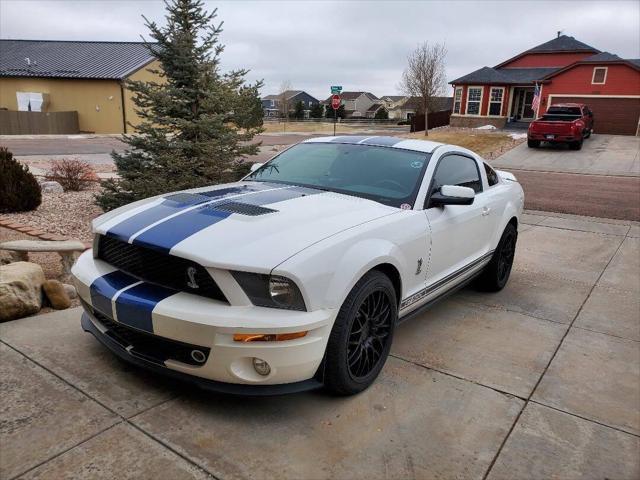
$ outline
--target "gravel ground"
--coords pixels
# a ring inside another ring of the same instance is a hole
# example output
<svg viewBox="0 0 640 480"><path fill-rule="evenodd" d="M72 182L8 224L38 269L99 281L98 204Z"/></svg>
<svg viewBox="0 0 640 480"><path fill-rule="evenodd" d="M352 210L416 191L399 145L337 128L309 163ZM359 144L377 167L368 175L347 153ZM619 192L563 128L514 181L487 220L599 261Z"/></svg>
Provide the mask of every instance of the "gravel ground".
<svg viewBox="0 0 640 480"><path fill-rule="evenodd" d="M92 240L91 227L91 220L102 213L101 209L93 203L93 197L99 190L99 185L93 185L90 189L79 192L49 193L42 193L42 203L36 210L29 212L6 214L3 217L31 227L38 228L48 233L62 235L88 243Z"/></svg>

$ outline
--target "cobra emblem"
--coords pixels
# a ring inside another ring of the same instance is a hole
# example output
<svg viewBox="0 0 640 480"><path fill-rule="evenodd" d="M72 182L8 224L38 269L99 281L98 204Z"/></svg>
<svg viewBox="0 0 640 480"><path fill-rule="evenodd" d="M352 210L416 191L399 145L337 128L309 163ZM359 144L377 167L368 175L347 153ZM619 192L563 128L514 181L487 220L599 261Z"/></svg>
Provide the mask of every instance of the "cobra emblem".
<svg viewBox="0 0 640 480"><path fill-rule="evenodd" d="M194 289L198 289L200 287L199 286L196 281L195 277L197 272L196 268L192 266L191 266L187 268L187 272L186 272L189 279L188 283L187 281L187 286Z"/></svg>

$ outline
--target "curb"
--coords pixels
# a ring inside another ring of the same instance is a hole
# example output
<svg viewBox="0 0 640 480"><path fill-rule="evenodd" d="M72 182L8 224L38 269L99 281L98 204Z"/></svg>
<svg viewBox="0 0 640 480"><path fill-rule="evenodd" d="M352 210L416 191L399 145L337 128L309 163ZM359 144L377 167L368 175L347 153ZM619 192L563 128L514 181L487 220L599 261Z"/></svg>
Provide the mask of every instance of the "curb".
<svg viewBox="0 0 640 480"><path fill-rule="evenodd" d="M13 221L6 218L0 217L0 227L8 228L9 229L47 241L59 241L70 240L69 237L48 233L36 228ZM86 249L92 248L92 244L89 242L83 242Z"/></svg>

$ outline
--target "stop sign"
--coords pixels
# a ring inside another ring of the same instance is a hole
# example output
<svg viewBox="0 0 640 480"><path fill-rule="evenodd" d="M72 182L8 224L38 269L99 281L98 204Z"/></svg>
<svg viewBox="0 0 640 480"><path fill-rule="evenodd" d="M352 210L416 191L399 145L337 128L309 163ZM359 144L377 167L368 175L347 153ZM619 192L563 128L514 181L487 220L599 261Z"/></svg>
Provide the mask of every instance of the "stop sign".
<svg viewBox="0 0 640 480"><path fill-rule="evenodd" d="M341 104L341 99L340 95L336 94L333 94L331 100L331 105L334 110L340 109L339 108Z"/></svg>

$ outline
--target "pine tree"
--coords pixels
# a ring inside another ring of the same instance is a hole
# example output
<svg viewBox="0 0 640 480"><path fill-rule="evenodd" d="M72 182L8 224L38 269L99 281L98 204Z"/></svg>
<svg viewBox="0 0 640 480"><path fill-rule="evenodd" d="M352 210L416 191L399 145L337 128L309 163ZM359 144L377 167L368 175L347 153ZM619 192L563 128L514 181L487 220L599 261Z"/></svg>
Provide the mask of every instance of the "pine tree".
<svg viewBox="0 0 640 480"><path fill-rule="evenodd" d="M294 116L295 118L300 120L304 118L304 105L302 101L298 101L295 105Z"/></svg>
<svg viewBox="0 0 640 480"><path fill-rule="evenodd" d="M134 93L133 100L142 123L136 126L136 134L124 135L123 141L129 146L125 152L112 154L120 178L102 182L103 190L96 198L96 203L106 211L130 202L166 192L237 180L250 164L242 161L243 157L258 153L258 145L248 143L254 136L262 131L262 108L258 92L263 83L247 84L244 79L248 71L243 69L224 73L220 72L220 56L224 48L219 42L222 24L213 25L217 10L206 12L202 0L171 0L166 2L166 26L160 26L143 17L154 42L146 44L162 68L151 71L162 78L157 82L128 81L126 87Z"/></svg>
<svg viewBox="0 0 640 480"><path fill-rule="evenodd" d="M313 118L322 118L323 116L324 110L323 106L319 103L314 103L311 108L310 111L310 117Z"/></svg>

